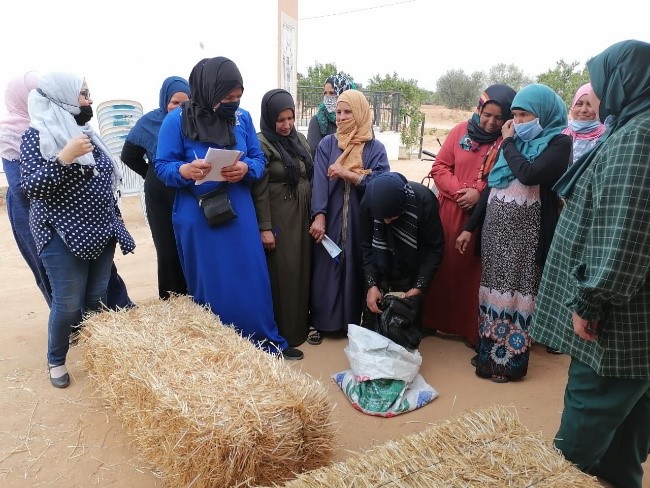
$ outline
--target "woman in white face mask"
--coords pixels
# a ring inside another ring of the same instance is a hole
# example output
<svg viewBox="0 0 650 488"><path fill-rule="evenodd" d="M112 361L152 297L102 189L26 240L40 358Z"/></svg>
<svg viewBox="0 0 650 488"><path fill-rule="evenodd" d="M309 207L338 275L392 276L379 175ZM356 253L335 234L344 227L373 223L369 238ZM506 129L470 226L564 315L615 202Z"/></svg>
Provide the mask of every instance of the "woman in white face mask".
<svg viewBox="0 0 650 488"><path fill-rule="evenodd" d="M554 91L545 85L535 84L523 88L512 100L512 119L504 123L502 130L503 140L499 157L488 177L489 192L485 191L470 221L483 222L481 246L483 266L479 292L479 347L475 365L477 375L501 383L522 378L527 374L528 362L531 340L528 333L545 258L550 245L559 214L560 203L552 187L566 170L569 164L572 142L570 137L561 133L567 124L566 105Z"/></svg>
<svg viewBox="0 0 650 488"><path fill-rule="evenodd" d="M317 113L312 118L309 122L307 140L308 144L311 149L312 158L314 158L319 142L327 135L336 133L336 107L339 95L349 89L356 89L356 85L351 77L345 73L341 72L328 77L324 85L323 94L323 101L319 106Z"/></svg>
<svg viewBox="0 0 650 488"><path fill-rule="evenodd" d="M569 135L573 140L572 164L574 162L594 147L605 130L605 124L601 123L598 117L598 106L593 106L589 96L592 91L592 87L589 82L580 87L577 91L573 99L569 114L571 119L563 133Z"/></svg>

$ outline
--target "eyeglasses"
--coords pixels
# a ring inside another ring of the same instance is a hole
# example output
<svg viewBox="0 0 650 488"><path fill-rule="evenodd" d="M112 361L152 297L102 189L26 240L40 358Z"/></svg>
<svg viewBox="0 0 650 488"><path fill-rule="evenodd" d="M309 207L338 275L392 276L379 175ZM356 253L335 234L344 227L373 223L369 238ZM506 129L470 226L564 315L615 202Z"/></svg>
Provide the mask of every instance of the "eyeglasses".
<svg viewBox="0 0 650 488"><path fill-rule="evenodd" d="M90 93L88 89L85 89L80 91L80 96L84 97L86 100L90 100Z"/></svg>

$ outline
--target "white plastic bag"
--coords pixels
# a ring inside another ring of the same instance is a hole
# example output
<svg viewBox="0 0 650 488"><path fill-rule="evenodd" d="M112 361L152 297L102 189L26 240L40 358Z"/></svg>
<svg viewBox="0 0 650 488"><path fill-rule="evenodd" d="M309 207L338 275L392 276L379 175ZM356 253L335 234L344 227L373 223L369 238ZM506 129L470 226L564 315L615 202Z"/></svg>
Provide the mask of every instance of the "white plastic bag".
<svg viewBox="0 0 650 488"><path fill-rule="evenodd" d="M331 376L355 408L366 414L386 417L390 417L422 407L430 402L438 396L438 392L424 381L418 372L422 362L421 356L417 350L411 351L380 334L354 324L348 324L349 345L344 349L350 363L350 369L336 373Z"/></svg>
<svg viewBox="0 0 650 488"><path fill-rule="evenodd" d="M348 331L349 344L344 349L349 361L351 370L358 381L363 381L377 379L391 379L402 380L407 384L412 382L418 373L423 359L417 350L410 351L378 333L354 324L348 324Z"/></svg>

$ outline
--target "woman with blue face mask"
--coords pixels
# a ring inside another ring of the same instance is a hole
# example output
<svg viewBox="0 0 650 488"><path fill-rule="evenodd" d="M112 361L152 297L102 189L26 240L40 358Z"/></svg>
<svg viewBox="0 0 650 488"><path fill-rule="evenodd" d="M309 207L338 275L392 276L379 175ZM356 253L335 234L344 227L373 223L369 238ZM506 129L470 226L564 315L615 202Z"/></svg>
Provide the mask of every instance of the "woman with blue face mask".
<svg viewBox="0 0 650 488"><path fill-rule="evenodd" d="M553 90L541 83L524 87L514 98L512 104L513 119L504 123L502 130L503 140L497 161L488 176L489 189L471 219L483 218L481 249L483 266L479 291L479 340L476 375L500 383L523 378L527 373L529 353L531 342L528 332L544 262L559 215L559 198L551 188L566 170L569 164L572 142L570 137L561 133L567 124L567 112L565 104Z"/></svg>
<svg viewBox="0 0 650 488"><path fill-rule="evenodd" d="M573 99L569 114L571 118L569 121L568 126L563 132L571 137L573 141L572 163L589 151L595 146L601 136L605 131L605 124L601 123L598 117L598 106L592 106L590 94L592 91L591 83L587 83L580 87L577 91Z"/></svg>

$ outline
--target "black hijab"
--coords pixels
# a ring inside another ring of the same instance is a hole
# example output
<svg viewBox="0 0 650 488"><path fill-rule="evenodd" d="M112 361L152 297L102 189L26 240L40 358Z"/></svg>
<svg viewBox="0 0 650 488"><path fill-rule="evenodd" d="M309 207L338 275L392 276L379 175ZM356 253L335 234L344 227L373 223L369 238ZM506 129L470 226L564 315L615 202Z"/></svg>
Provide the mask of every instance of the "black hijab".
<svg viewBox="0 0 650 488"><path fill-rule="evenodd" d="M487 87L480 97L476 112L468 122L468 134L471 140L480 144L484 144L496 141L502 135L501 131L490 133L482 129L479 124L480 120L480 115L484 107L488 103L495 103L502 109L502 118L506 121L512 118L511 109L512 102L516 94L515 90L506 85L498 84Z"/></svg>
<svg viewBox="0 0 650 488"><path fill-rule="evenodd" d="M274 89L267 92L264 96L261 103L261 132L265 137L281 155L289 185L293 186L297 185L300 175L300 167L298 159L304 162L308 179L311 181L313 176L313 164L311 156L299 140L295 125L288 137L276 133L276 122L280 113L287 109L291 109L295 117L295 103L290 93L282 89Z"/></svg>
<svg viewBox="0 0 650 488"><path fill-rule="evenodd" d="M212 109L216 105L234 89L243 86L243 82L241 74L234 62L224 57L217 57L213 58L205 58L195 65L189 77L191 96L189 101L183 104L182 113L182 128L184 136L192 140L211 143L228 147L234 146L236 142L233 132L236 116L223 117Z"/></svg>

